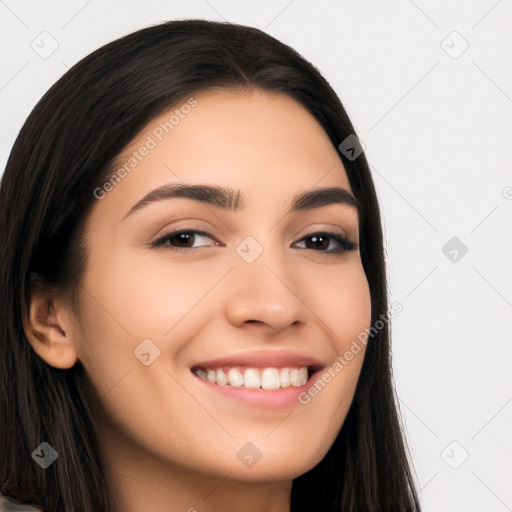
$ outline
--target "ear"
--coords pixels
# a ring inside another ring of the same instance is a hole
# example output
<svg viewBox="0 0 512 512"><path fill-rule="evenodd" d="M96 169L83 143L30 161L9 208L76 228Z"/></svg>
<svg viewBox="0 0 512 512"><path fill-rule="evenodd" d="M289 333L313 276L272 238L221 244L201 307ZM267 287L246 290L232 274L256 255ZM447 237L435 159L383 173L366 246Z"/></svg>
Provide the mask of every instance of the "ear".
<svg viewBox="0 0 512 512"><path fill-rule="evenodd" d="M24 321L24 329L28 340L37 354L51 366L61 369L68 369L74 366L77 360L75 319L69 301L58 299L55 295L36 287L32 289L29 308L29 318Z"/></svg>

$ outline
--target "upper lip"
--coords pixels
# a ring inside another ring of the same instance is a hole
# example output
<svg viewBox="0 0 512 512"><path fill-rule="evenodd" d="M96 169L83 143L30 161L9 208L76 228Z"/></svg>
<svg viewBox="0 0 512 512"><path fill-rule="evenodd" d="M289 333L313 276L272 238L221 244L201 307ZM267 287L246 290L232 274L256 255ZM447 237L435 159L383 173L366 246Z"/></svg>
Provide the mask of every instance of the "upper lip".
<svg viewBox="0 0 512 512"><path fill-rule="evenodd" d="M204 368L235 367L235 366L264 368L267 367L300 367L307 366L315 372L324 368L325 366L320 360L308 354L286 351L252 351L232 354L202 362L193 365L191 369Z"/></svg>

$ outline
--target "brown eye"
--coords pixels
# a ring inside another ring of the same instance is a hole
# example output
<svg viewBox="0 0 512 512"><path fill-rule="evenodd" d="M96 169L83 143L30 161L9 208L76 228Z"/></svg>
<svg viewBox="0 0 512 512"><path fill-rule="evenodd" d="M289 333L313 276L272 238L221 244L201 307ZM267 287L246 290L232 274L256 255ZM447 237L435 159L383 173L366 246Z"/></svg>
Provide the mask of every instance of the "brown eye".
<svg viewBox="0 0 512 512"><path fill-rule="evenodd" d="M172 236L168 237L169 242L172 246L178 244L179 248L180 247L184 246L188 248L194 244L195 238L195 234L192 232L182 232Z"/></svg>
<svg viewBox="0 0 512 512"><path fill-rule="evenodd" d="M172 249L180 250L195 249L199 247L193 247L195 242L202 238L208 238L211 240L215 240L212 236L205 232L194 230L178 230L173 232L172 232L165 235L152 244L153 247L168 247ZM215 243L210 245L217 245Z"/></svg>
<svg viewBox="0 0 512 512"><path fill-rule="evenodd" d="M316 232L305 237L299 242L305 241L306 248L328 253L342 253L346 251L351 251L356 250L358 246L347 238L337 233L329 232ZM334 240L335 249L328 249L328 248Z"/></svg>

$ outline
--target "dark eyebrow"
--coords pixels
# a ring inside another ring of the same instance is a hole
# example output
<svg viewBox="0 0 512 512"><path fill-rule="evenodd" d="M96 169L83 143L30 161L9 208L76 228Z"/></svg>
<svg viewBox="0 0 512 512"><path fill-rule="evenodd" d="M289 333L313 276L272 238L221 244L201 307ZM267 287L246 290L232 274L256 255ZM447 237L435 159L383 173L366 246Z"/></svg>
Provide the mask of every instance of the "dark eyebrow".
<svg viewBox="0 0 512 512"><path fill-rule="evenodd" d="M244 208L243 196L240 190L216 185L173 183L158 188L150 192L132 207L122 220L148 205L160 201L176 198L186 198L195 200L227 210L236 212ZM333 204L343 204L351 206L359 211L360 205L356 198L346 189L339 187L325 187L308 190L295 195L291 203L290 212L312 209Z"/></svg>
<svg viewBox="0 0 512 512"><path fill-rule="evenodd" d="M294 196L292 201L290 210L291 212L316 208L326 206L332 204L344 204L353 207L359 212L360 208L360 204L353 194L344 188L338 187L326 187L322 188L317 188L305 191Z"/></svg>

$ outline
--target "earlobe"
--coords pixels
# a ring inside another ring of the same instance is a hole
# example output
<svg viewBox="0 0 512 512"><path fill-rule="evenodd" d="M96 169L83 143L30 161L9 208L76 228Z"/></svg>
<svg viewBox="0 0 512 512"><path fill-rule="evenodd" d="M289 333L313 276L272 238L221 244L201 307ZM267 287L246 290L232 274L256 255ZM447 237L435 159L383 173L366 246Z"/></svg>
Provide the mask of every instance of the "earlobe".
<svg viewBox="0 0 512 512"><path fill-rule="evenodd" d="M27 339L37 354L51 366L61 369L67 369L73 367L77 359L72 318L68 305L58 300L43 290L32 290L28 314L28 318L24 319L24 328Z"/></svg>

